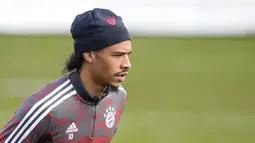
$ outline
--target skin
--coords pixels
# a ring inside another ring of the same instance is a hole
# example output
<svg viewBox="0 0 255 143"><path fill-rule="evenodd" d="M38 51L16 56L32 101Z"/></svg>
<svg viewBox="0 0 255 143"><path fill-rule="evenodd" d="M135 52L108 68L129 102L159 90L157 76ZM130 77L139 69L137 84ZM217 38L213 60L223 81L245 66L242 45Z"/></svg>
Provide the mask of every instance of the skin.
<svg viewBox="0 0 255 143"><path fill-rule="evenodd" d="M84 85L85 85L86 89L90 95L95 96L101 96L106 86L110 85L116 87L120 86L120 84L124 81L126 76L128 75L128 71L131 67L131 64L129 56L131 54L132 50L131 41L125 41L120 43L119 43L102 49L98 51L92 51L84 53L83 56L85 60L80 72L80 76Z"/></svg>

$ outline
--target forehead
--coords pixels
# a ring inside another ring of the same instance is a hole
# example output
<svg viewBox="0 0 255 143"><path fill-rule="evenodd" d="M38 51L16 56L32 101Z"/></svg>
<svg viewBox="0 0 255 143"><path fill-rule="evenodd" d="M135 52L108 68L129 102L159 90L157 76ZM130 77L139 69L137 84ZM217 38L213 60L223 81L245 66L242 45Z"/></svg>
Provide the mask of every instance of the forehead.
<svg viewBox="0 0 255 143"><path fill-rule="evenodd" d="M111 52L123 52L128 53L132 51L132 48L131 41L123 41L123 42L110 46L106 48L104 48L104 51Z"/></svg>

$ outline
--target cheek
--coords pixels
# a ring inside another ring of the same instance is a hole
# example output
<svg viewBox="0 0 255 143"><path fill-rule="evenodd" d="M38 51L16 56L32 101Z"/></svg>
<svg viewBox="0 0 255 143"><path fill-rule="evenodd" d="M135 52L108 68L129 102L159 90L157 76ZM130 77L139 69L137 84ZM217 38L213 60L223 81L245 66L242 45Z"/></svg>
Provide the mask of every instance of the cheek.
<svg viewBox="0 0 255 143"><path fill-rule="evenodd" d="M114 65L115 62L116 64L116 59L114 57L110 56L108 58L104 60L104 65L107 66L108 70L109 69Z"/></svg>
<svg viewBox="0 0 255 143"><path fill-rule="evenodd" d="M92 69L94 69L94 73L98 74L96 75L102 77L103 77L109 74L109 68L110 68L107 62L102 60L103 61L99 61L94 64L94 68Z"/></svg>
<svg viewBox="0 0 255 143"><path fill-rule="evenodd" d="M96 62L95 64L94 62L93 69L93 73L97 75L101 75L101 74L105 68L103 64L100 62Z"/></svg>
<svg viewBox="0 0 255 143"><path fill-rule="evenodd" d="M111 76L115 74L117 73L115 72L119 72L118 68L119 60L115 58L111 57L107 57L109 58L101 59L101 61L96 64L96 67L99 72L101 72L102 76Z"/></svg>
<svg viewBox="0 0 255 143"><path fill-rule="evenodd" d="M105 65L103 70L105 71L103 73L106 75L111 75L116 74L112 64L108 64L106 65Z"/></svg>
<svg viewBox="0 0 255 143"><path fill-rule="evenodd" d="M113 71L115 75L117 71L118 73L119 71L120 65L119 67L120 63L119 65L120 61L117 59L112 59L108 64L108 68L112 73Z"/></svg>

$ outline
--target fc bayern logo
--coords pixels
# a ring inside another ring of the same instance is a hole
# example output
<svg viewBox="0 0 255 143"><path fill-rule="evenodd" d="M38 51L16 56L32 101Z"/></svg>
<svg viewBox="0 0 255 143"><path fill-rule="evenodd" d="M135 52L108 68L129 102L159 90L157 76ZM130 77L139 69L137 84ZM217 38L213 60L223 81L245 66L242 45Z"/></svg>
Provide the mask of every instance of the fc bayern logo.
<svg viewBox="0 0 255 143"><path fill-rule="evenodd" d="M112 128L114 124L115 120L115 116L116 112L114 108L110 107L107 109L106 108L106 113L104 114L106 126L109 128Z"/></svg>
<svg viewBox="0 0 255 143"><path fill-rule="evenodd" d="M111 16L107 17L106 16L104 20L109 24L112 25L116 25L116 21L115 17Z"/></svg>

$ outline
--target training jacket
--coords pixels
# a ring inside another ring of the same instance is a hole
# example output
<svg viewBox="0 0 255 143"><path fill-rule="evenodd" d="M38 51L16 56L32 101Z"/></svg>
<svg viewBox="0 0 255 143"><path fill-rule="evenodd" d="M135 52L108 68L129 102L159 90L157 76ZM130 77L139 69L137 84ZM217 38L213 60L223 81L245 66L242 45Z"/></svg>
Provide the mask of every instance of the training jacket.
<svg viewBox="0 0 255 143"><path fill-rule="evenodd" d="M126 92L121 85L119 88L109 87L104 91L104 98L100 99L95 97L91 97L85 89L81 80L78 72L74 72L71 74L60 78L47 84L35 93L27 98L15 112L10 120L5 125L0 134L0 143L109 143L116 132L118 123L123 113L126 100Z"/></svg>

